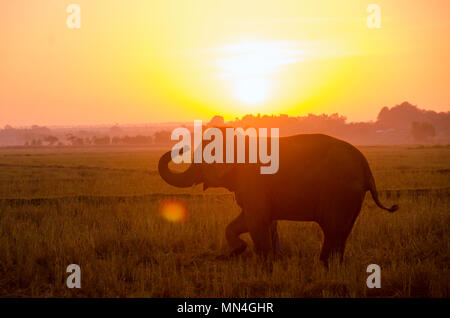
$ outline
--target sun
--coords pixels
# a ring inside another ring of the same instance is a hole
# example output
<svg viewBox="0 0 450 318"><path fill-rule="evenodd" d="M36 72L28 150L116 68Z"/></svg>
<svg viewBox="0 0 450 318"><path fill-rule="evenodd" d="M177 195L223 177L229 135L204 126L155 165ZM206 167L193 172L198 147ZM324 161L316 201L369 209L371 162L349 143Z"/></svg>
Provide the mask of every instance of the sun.
<svg viewBox="0 0 450 318"><path fill-rule="evenodd" d="M240 101L248 105L256 105L261 103L265 101L270 94L270 80L261 76L262 77L258 77L240 78L235 80L233 84L234 84L233 91L234 96Z"/></svg>
<svg viewBox="0 0 450 318"><path fill-rule="evenodd" d="M244 42L225 46L218 49L222 56L217 61L220 71L220 76L227 81L233 97L245 105L259 105L267 101L274 93L274 80L272 75L277 72L285 65L297 62L301 60L301 52L298 47L293 46L292 43L280 41L268 41L264 42Z"/></svg>

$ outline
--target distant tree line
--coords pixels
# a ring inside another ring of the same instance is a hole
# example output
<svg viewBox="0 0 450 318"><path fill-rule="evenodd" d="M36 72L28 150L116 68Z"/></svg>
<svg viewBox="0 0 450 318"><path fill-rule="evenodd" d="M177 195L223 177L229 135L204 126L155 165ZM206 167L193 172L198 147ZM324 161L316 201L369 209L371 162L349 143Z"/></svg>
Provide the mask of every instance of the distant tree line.
<svg viewBox="0 0 450 318"><path fill-rule="evenodd" d="M320 115L310 114L305 116L271 115L249 115L227 122L220 116L214 116L209 123L210 126L253 127L257 128L262 127L280 127L280 135L290 135L298 133L323 133L335 136L357 144L390 144L436 142L450 142L450 112L439 112L419 109L418 107L407 102L404 102L391 108L383 107L377 117L376 122L355 122L347 123L346 117L336 114L329 115L325 114Z"/></svg>
<svg viewBox="0 0 450 318"><path fill-rule="evenodd" d="M98 136L87 137L79 136L73 133L70 133L60 140L58 137L51 135L33 139L24 143L25 146L31 146L35 147L46 146L78 146L76 147L85 146L94 146L117 145L143 145L166 144L171 143L170 137L171 133L170 131L158 131L152 136L139 135L133 136Z"/></svg>
<svg viewBox="0 0 450 318"><path fill-rule="evenodd" d="M338 114L322 115L310 114L303 116L273 115L246 115L231 121L225 121L223 117L219 115L213 117L206 125L218 127L223 126L249 128L279 128L281 136L303 133L322 133L329 134L356 144L391 144L414 143L450 143L450 112L438 112L421 109L407 102L389 108L383 107L374 122L347 122L347 118ZM21 145L37 147L44 146L93 146L116 145L158 145L165 146L175 143L169 139L174 126L165 126L159 125L159 130L152 126L123 128L116 125L109 128L94 127L76 131L72 128L60 129L50 129L46 127L35 125L29 128L14 128L7 124L4 129L0 129L0 145ZM185 127L192 129L192 123L186 123Z"/></svg>

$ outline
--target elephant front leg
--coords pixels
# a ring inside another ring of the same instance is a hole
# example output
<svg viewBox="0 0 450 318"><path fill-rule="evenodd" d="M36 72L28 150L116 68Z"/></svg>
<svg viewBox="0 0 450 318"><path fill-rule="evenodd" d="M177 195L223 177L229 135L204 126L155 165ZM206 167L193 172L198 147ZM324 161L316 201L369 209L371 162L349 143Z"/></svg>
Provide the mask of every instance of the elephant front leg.
<svg viewBox="0 0 450 318"><path fill-rule="evenodd" d="M270 256L275 256L279 255L281 251L280 244L279 236L278 235L276 222L268 222L268 224L264 222L260 222L256 221L251 225L249 231L252 239L254 243L255 249L258 254L265 257Z"/></svg>
<svg viewBox="0 0 450 318"><path fill-rule="evenodd" d="M228 243L231 248L231 253L227 256L236 256L244 252L247 246L247 245L239 236L244 233L248 232L248 229L245 218L242 212L238 217L233 220L226 228L226 238Z"/></svg>
<svg viewBox="0 0 450 318"><path fill-rule="evenodd" d="M277 222L271 219L270 215L270 211L264 203L263 201L259 200L252 205L247 205L246 209L244 209L247 225L257 253L263 256L275 255L280 252L280 243L277 228Z"/></svg>

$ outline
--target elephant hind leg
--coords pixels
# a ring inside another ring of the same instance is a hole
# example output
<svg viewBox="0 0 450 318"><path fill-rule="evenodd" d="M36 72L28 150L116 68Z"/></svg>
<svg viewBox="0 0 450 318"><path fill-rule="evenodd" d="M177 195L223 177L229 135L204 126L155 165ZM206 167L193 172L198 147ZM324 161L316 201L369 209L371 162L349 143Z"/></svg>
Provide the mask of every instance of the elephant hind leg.
<svg viewBox="0 0 450 318"><path fill-rule="evenodd" d="M231 249L229 256L236 256L244 252L247 246L247 245L239 236L244 233L248 232L248 229L245 218L243 213L242 213L232 221L226 228L225 232L227 241Z"/></svg>
<svg viewBox="0 0 450 318"><path fill-rule="evenodd" d="M328 263L329 259L332 255L336 255L339 259L340 262L342 262L345 248L346 241L351 230L351 228L344 231L332 230L327 230L323 229L324 235L324 241L320 256L320 260L324 263L324 265L328 267Z"/></svg>
<svg viewBox="0 0 450 318"><path fill-rule="evenodd" d="M320 260L328 267L328 260L333 254L339 257L339 261L342 262L344 254L346 242L358 215L359 215L364 197L364 192L358 191L346 191L336 198L332 204L328 204L323 211L324 216L319 223L322 229L324 236L324 242L320 256Z"/></svg>

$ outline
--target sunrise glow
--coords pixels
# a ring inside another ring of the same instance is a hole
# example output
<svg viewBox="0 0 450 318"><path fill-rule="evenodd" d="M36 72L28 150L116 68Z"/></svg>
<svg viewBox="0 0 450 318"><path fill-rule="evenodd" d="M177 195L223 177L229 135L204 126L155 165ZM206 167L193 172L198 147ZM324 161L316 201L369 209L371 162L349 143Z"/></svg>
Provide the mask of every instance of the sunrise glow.
<svg viewBox="0 0 450 318"><path fill-rule="evenodd" d="M437 111L446 110L450 101L450 72L448 31L450 22L446 14L450 9L450 2L441 2L442 6L429 6L426 1L376 1L383 11L381 28L370 29L367 24L367 4L354 0L346 2L345 6L335 1L310 1L286 0L262 2L258 0L239 1L235 0L219 1L199 0L194 3L185 1L139 0L128 2L115 0L77 1L81 9L81 28L72 30L66 26L67 7L71 2L55 0L41 1L1 1L0 10L6 13L0 21L1 34L0 69L5 76L0 76L0 125L102 124L191 121L195 119L207 120L218 114L229 120L250 113L300 115L341 113L351 121L375 119L381 107L409 100Z"/></svg>
<svg viewBox="0 0 450 318"><path fill-rule="evenodd" d="M226 55L219 59L217 63L222 72L221 77L230 83L231 92L237 100L247 105L254 105L265 101L273 93L273 80L272 75L280 71L284 66L304 60L304 52L294 46L296 44L280 42L246 42L223 47L218 51Z"/></svg>

